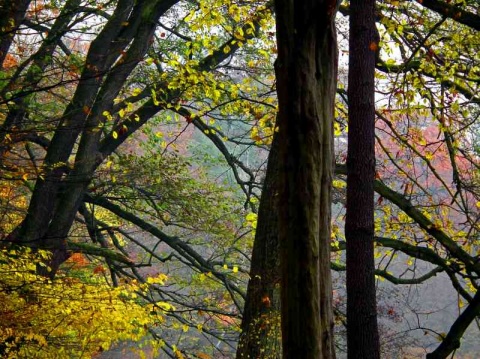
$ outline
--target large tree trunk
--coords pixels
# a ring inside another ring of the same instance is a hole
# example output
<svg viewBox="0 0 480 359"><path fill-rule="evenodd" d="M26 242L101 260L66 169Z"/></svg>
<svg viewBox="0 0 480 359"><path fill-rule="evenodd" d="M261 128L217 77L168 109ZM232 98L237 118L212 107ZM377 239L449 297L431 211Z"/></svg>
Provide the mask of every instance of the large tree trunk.
<svg viewBox="0 0 480 359"><path fill-rule="evenodd" d="M280 173L279 215L282 277L281 290L283 358L334 358L332 294L330 267L330 254L331 186L333 162L333 124L337 71L337 50L334 20L337 5L335 0L276 0L278 55L276 70L279 105Z"/></svg>
<svg viewBox="0 0 480 359"><path fill-rule="evenodd" d="M379 41L375 23L375 0L350 0L350 44L348 92L349 116L349 132L347 170L347 209L345 229L346 233L347 267L347 350L349 359L375 359L380 357L377 321L374 268L374 193L375 165L375 131L374 84L375 54Z"/></svg>
<svg viewBox="0 0 480 359"><path fill-rule="evenodd" d="M255 359L267 358L272 359L281 357L280 306L280 266L278 218L277 204L279 187L278 179L279 171L279 138L275 135L269 155L267 171L263 187L258 216L258 220L251 262L250 277L242 320L242 331L236 355L237 359L257 358Z"/></svg>
<svg viewBox="0 0 480 359"><path fill-rule="evenodd" d="M60 264L69 257L65 240L78 210L83 196L96 168L104 159L99 150L101 132L94 130L100 127L105 118L102 114L105 110L111 110L114 99L121 90L127 77L146 54L158 20L177 0L158 0L146 2L136 2L132 0L120 0L110 19L90 46L86 61L86 65L72 100L67 107L48 148L45 160L45 175L37 180L29 206L27 215L20 225L9 236L9 240L27 243L52 249L53 255L50 265L51 270L49 275L53 277ZM81 139L76 153L74 166L66 176L65 166L81 134ZM124 63L114 65L120 53L126 46ZM126 22L129 27L122 26Z"/></svg>

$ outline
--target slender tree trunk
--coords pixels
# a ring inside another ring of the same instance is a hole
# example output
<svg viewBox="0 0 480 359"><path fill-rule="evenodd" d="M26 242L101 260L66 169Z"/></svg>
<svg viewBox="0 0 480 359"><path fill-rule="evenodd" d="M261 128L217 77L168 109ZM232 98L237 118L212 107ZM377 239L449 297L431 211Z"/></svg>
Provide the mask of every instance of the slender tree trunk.
<svg viewBox="0 0 480 359"><path fill-rule="evenodd" d="M10 133L15 126L17 130L23 127L23 119L28 116L28 104L31 100L33 94L39 83L44 77L44 72L47 67L52 61L52 56L62 38L69 29L70 22L75 16L82 0L68 0L63 7L59 15L50 29L37 52L30 57L31 64L25 75L25 83L22 88L15 91L13 101L15 104L15 108L9 111L4 121L0 126L0 164L3 160L4 154L9 149L11 145L5 143L5 136ZM9 82L0 90L0 97L4 97L12 88L15 88L18 73L10 78ZM3 43L8 40L8 35L0 41L4 47Z"/></svg>
<svg viewBox="0 0 480 359"><path fill-rule="evenodd" d="M330 267L330 254L331 186L333 163L333 122L337 72L337 50L334 20L337 4L335 0L276 0L278 55L276 69L279 106L280 178L279 215L282 277L281 290L283 358L334 358L332 293Z"/></svg>
<svg viewBox="0 0 480 359"><path fill-rule="evenodd" d="M267 171L263 187L258 216L257 226L251 262L250 277L242 320L242 331L236 355L237 359L258 358L281 358L280 305L280 264L278 218L277 204L279 188L278 178L279 172L279 138L275 135L269 155Z"/></svg>
<svg viewBox="0 0 480 359"><path fill-rule="evenodd" d="M4 68L4 61L8 53L8 51L12 43L15 33L25 17L25 15L31 0L2 0L0 3L0 69Z"/></svg>
<svg viewBox="0 0 480 359"><path fill-rule="evenodd" d="M347 244L347 350L349 359L373 359L380 358L376 308L374 248L374 193L375 165L375 131L374 84L375 54L379 41L375 23L375 0L350 0L350 43L348 95L349 111L349 132L347 170L347 211L345 228Z"/></svg>

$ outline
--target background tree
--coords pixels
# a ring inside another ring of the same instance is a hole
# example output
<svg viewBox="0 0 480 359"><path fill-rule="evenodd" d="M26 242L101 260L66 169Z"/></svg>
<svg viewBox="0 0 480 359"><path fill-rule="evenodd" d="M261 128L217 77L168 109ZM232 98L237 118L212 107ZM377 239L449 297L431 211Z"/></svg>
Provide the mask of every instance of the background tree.
<svg viewBox="0 0 480 359"><path fill-rule="evenodd" d="M236 355L237 359L246 358L282 358L282 346L280 324L280 310L281 306L280 291L280 253L278 213L279 187L279 136L275 136L269 153L267 169L263 185L258 214L258 224L256 229L250 269L250 278L247 289L241 327L242 332L240 337Z"/></svg>

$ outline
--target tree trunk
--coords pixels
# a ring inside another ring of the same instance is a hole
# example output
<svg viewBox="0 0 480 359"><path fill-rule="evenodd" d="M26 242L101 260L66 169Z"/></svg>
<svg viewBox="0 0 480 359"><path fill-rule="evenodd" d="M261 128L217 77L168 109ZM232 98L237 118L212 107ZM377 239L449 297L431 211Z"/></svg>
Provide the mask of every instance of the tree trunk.
<svg viewBox="0 0 480 359"><path fill-rule="evenodd" d="M5 137L13 130L11 128L22 129L24 118L28 117L29 108L27 104L31 101L40 82L44 77L44 72L51 63L54 52L61 41L62 37L68 32L71 20L74 18L82 0L68 0L63 7L59 15L46 36L37 52L30 57L31 64L25 75L26 81L21 88L14 92L13 100L15 107L7 113L4 121L0 126L0 165L4 158L5 152L10 149L11 144L5 143ZM0 93L0 97L4 97L11 88L15 88L19 86L16 84L17 76L13 76L6 85L4 85ZM1 47L8 40L7 36L1 40ZM28 7L28 3L24 5Z"/></svg>
<svg viewBox="0 0 480 359"><path fill-rule="evenodd" d="M280 265L278 217L277 201L278 197L279 153L279 145L278 136L275 136L270 151L266 176L264 182L260 204L256 231L251 263L250 276L241 327L242 332L237 350L237 359L257 358L255 359L267 358L272 359L281 357L280 308Z"/></svg>
<svg viewBox="0 0 480 359"><path fill-rule="evenodd" d="M283 358L334 358L332 294L330 267L330 254L331 186L333 163L333 124L337 71L337 50L334 20L337 5L335 0L276 0L278 55L276 69L279 106L280 174L279 219L282 277L281 290Z"/></svg>
<svg viewBox="0 0 480 359"><path fill-rule="evenodd" d="M94 105L97 94L107 69L113 65L115 58L108 64L104 59L110 55L113 41L118 37L121 30L121 23L127 20L133 6L133 0L120 0L112 16L95 40L91 43L86 60L86 64L72 100L67 107L55 133L52 138L46 155L44 167L47 169L43 177L37 180L30 202L27 215L20 225L9 236L12 241L18 240L29 243L44 241L44 236L47 232L49 224L55 214L58 196L63 183L62 178L65 173L65 165L68 161L78 137L82 131L87 117L86 109L91 109ZM54 238L53 241L60 244L63 238Z"/></svg>
<svg viewBox="0 0 480 359"><path fill-rule="evenodd" d="M375 66L375 55L378 45L378 35L375 25L375 0L351 0L349 59L348 97L349 113L349 130L347 172L347 209L345 229L346 234L347 266L347 350L349 359L375 359L380 357L376 306L374 248L374 212L375 144L374 74Z"/></svg>
<svg viewBox="0 0 480 359"><path fill-rule="evenodd" d="M0 69L4 69L4 61L7 55L15 34L18 28L25 17L29 5L32 0L18 0L14 1L10 0L4 0L0 2Z"/></svg>
<svg viewBox="0 0 480 359"><path fill-rule="evenodd" d="M98 151L102 132L94 130L100 127L105 118L102 114L105 110L111 110L114 99L120 91L126 79L147 52L159 18L179 0L140 2L130 0L120 0L113 14L100 33L91 44L86 60L86 65L73 98L67 108L49 145L45 160L46 174L37 180L29 206L27 215L20 225L9 236L10 241L20 241L52 249L53 255L50 265L51 270L49 274L52 278L58 268L69 256L66 239L87 187L93 176L95 170L104 158ZM65 166L81 134L81 139L76 153L74 166L66 176ZM124 58L125 63L114 65L119 55L119 46L128 46ZM121 25L125 22L130 25L126 29Z"/></svg>

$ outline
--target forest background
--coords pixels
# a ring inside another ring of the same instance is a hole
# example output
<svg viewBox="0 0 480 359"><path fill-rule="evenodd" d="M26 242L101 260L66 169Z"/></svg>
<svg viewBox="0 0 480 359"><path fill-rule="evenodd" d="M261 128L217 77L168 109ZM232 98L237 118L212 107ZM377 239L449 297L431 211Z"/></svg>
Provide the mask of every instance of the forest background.
<svg viewBox="0 0 480 359"><path fill-rule="evenodd" d="M277 115L276 83L273 66L276 57L275 26L271 1L80 1L21 1L1 1L0 13L0 126L1 233L0 282L0 354L6 357L88 357L101 353L118 341L131 340L170 357L235 357L241 328L253 327L245 341L256 343L265 357L279 357L279 273L276 243L273 238L257 244L268 254L251 258L257 226L257 212ZM380 39L376 51L376 106L375 255L382 352L385 357L421 357L441 345L463 336L456 358L474 357L478 351L480 250L479 245L479 146L480 20L477 1L378 1L376 18ZM344 1L337 17L339 68L334 128L336 165L331 242L337 353L344 351L345 297L344 261L345 169L348 129L347 65L349 4ZM256 303L261 315L242 319L250 270L256 260L265 267L261 277L272 289Z"/></svg>

